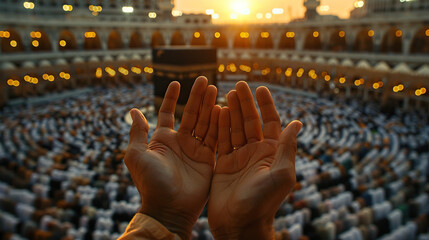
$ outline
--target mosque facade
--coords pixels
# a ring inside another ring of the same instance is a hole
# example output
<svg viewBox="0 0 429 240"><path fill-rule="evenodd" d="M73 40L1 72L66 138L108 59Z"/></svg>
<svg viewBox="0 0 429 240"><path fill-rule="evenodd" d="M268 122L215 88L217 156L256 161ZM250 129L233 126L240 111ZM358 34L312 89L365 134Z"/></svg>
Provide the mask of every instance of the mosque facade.
<svg viewBox="0 0 429 240"><path fill-rule="evenodd" d="M49 0L30 1L0 0L0 87L2 104L14 99L80 87L128 82L132 84L152 77L151 48L159 46L191 45L210 45L218 48L218 73L221 80L268 81L296 88L319 92L323 91L348 97L357 95L366 100L373 99L385 104L394 101L396 106L429 108L429 98L425 90L429 87L429 0L357 0L350 19L341 19L330 16L319 16L316 11L319 1L308 0L304 2L308 10L307 18L285 23L255 24L240 25L234 24L213 24L209 15L182 15L174 11L174 2L167 0L140 0L136 1L118 0L79 0L71 1Z"/></svg>

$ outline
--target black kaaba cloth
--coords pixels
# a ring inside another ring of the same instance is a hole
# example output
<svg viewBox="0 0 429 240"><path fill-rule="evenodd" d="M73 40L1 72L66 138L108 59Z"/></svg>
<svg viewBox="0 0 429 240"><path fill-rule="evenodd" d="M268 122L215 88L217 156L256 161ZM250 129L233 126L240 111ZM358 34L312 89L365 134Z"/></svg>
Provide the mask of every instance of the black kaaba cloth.
<svg viewBox="0 0 429 240"><path fill-rule="evenodd" d="M163 47L152 49L152 56L154 73L153 82L154 84L155 106L158 111L168 86L172 81L178 81L181 85L181 89L177 107L176 108L176 116L181 117L183 109L186 104L190 94L191 89L197 76L206 76L211 84L216 86L217 82L217 48L197 46L199 47L172 46L174 47Z"/></svg>

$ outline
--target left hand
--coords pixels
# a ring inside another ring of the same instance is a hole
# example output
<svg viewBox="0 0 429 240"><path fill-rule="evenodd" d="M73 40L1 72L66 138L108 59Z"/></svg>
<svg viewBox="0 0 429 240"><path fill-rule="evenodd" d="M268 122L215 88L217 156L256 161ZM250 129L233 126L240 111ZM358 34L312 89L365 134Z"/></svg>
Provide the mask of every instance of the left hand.
<svg viewBox="0 0 429 240"><path fill-rule="evenodd" d="M207 201L214 167L217 142L219 107L214 105L217 97L217 90L215 86L207 86L207 78L199 77L195 82L184 111L180 127L177 133L174 129L174 115L176 103L179 96L180 86L179 82L172 82L167 89L159 114L157 128L148 144L148 124L143 114L136 109L130 110L133 121L130 133L130 143L124 160L130 172L132 178L141 196L142 204L140 212L155 219L166 227L170 232L178 234L182 239L190 239L192 228Z"/></svg>

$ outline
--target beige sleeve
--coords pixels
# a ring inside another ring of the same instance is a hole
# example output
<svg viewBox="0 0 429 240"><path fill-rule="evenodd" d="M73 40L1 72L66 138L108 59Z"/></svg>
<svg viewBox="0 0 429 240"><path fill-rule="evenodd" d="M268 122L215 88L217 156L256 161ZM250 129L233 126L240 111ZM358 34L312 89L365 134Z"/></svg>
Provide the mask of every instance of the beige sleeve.
<svg viewBox="0 0 429 240"><path fill-rule="evenodd" d="M127 227L125 233L117 240L176 240L180 240L179 236L170 232L167 228L157 221L149 216L139 213L137 213L133 218Z"/></svg>

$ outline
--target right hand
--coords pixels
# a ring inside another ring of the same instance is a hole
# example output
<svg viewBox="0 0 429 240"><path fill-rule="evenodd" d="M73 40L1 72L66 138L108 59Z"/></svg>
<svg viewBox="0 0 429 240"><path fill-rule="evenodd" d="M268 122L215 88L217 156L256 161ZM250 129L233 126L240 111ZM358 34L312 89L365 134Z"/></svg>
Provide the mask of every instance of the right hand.
<svg viewBox="0 0 429 240"><path fill-rule="evenodd" d="M295 170L296 138L303 124L298 121L293 121L282 131L279 117L269 90L265 87L259 87L255 93L261 110L264 127L262 131L260 119L250 88L244 81L236 84L236 90L231 91L227 96L229 108L222 108L219 117L219 148L217 164L211 186L208 213L209 224L215 239L274 239L273 218L281 203L294 186L296 181Z"/></svg>

